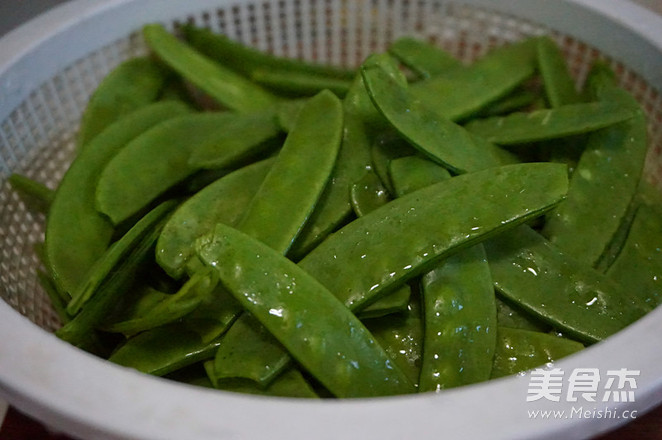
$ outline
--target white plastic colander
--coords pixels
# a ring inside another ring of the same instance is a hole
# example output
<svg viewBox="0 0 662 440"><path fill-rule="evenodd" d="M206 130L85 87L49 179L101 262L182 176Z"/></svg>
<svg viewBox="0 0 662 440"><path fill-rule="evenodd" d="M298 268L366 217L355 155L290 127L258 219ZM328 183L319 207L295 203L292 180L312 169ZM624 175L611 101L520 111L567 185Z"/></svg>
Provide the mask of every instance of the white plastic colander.
<svg viewBox="0 0 662 440"><path fill-rule="evenodd" d="M490 48L534 34L549 33L562 45L580 82L592 61L601 55L611 61L621 81L643 105L649 117L651 144L645 174L655 184L662 179L662 19L624 0L191 0L78 0L60 7L0 39L0 297L0 397L57 429L82 438L235 439L262 438L280 439L527 438L587 437L609 429L630 419L579 417L543 420L529 417L529 411L551 408L570 411L574 403L562 401L550 407L549 401L526 402L529 377L517 376L436 394L344 401L318 401L257 397L196 388L145 375L103 361L66 344L51 334L60 325L34 275L39 263L32 246L43 237L43 218L31 214L5 182L12 172L20 172L55 188L71 158L78 121L90 94L105 74L125 58L146 52L138 30L147 22L161 22L172 28L176 23L191 22L209 27L255 47L280 55L356 67L368 53L385 49L387 43L404 34L431 39L464 60L475 59ZM662 310L656 310L618 335L556 364L567 372L579 368L638 370L636 401L609 405L615 409L643 412L662 400L662 353L656 340L662 332Z"/></svg>

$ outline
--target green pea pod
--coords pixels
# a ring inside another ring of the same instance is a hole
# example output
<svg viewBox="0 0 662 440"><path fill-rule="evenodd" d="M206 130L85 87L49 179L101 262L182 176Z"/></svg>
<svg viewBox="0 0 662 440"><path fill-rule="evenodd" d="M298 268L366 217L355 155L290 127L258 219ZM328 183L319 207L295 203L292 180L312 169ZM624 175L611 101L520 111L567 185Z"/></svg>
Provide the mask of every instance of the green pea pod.
<svg viewBox="0 0 662 440"><path fill-rule="evenodd" d="M343 101L344 125L341 145L333 172L312 214L288 254L291 259L298 261L332 232L349 219L352 211L348 195L350 185L360 178L370 164L369 142L364 122L357 107L360 96L366 94L360 75L355 78L349 93Z"/></svg>
<svg viewBox="0 0 662 440"><path fill-rule="evenodd" d="M249 112L265 110L272 106L277 100L277 98L246 78L204 56L171 34L160 24L151 24L143 26L143 35L148 46L168 65L221 104L230 109L240 112Z"/></svg>
<svg viewBox="0 0 662 440"><path fill-rule="evenodd" d="M363 216L388 203L391 199L386 189L377 175L371 171L367 171L363 178L351 187L350 196L352 206L357 216ZM381 298L360 311L357 316L362 319L387 315L396 311L401 311L406 310L409 304L411 290L409 286L405 285L391 293Z"/></svg>
<svg viewBox="0 0 662 440"><path fill-rule="evenodd" d="M273 163L274 159L268 159L240 169L223 177L214 183L201 190L190 198L177 208L164 227L156 248L156 262L171 276L177 279L181 278L189 265L191 258L195 259L194 244L196 239L212 231L215 225L220 222L235 226L243 216L246 208L262 183L268 171Z"/></svg>
<svg viewBox="0 0 662 440"><path fill-rule="evenodd" d="M496 307L491 275L483 246L479 244L450 257L438 267L422 276L422 287L424 307L424 335L422 361L419 391L435 391L484 381L490 378L492 363L496 342Z"/></svg>
<svg viewBox="0 0 662 440"><path fill-rule="evenodd" d="M169 189L193 174L196 169L189 165L188 161L192 151L209 140L210 136L219 125L231 124L237 115L227 112L219 113L195 113L174 118L157 125L134 139L112 158L101 172L96 191L96 206L98 210L108 216L114 224L118 224L145 209L151 203Z"/></svg>
<svg viewBox="0 0 662 440"><path fill-rule="evenodd" d="M261 152L269 145L266 141L275 137L281 131L273 111L269 111L236 116L220 126L209 134L209 140L203 142L193 150L188 160L189 165L193 168L213 169L230 168Z"/></svg>
<svg viewBox="0 0 662 440"><path fill-rule="evenodd" d="M260 68L252 72L251 79L262 86L277 93L293 97L312 96L324 90L328 90L341 98L347 94L351 85L351 80L331 77L316 74L295 72L284 70L276 70Z"/></svg>
<svg viewBox="0 0 662 440"><path fill-rule="evenodd" d="M72 315L77 314L88 300L89 301L98 290L102 283L115 271L122 265L124 261L142 239L148 230L152 228L155 222L168 211L173 209L177 202L171 201L163 204L161 208L141 221L140 221L118 240L111 244L104 254L93 264L85 276L84 280L75 291L72 292L71 300L67 306L67 312Z"/></svg>
<svg viewBox="0 0 662 440"><path fill-rule="evenodd" d="M110 243L113 232L113 225L95 208L95 193L100 173L110 160L133 139L152 127L163 121L190 111L184 104L173 102L165 102L152 104L123 117L108 127L91 142L74 160L64 176L57 190L50 209L46 227L45 249L50 271L58 290L68 295L76 290L83 281L86 273L97 259L101 257Z"/></svg>
<svg viewBox="0 0 662 440"><path fill-rule="evenodd" d="M100 328L113 309L121 300L122 296L135 279L140 268L151 255L156 241L164 223L164 218L173 208L173 202L164 202L150 212L131 229L142 231L141 239L136 242L131 252L121 261L121 265L108 275L99 286L94 294L84 307L72 320L56 331L57 336L70 343L86 350L95 351L96 339L95 329Z"/></svg>
<svg viewBox="0 0 662 440"><path fill-rule="evenodd" d="M382 134L377 137L371 147L372 170L379 178L386 189L389 195L395 194L395 189L389 174L389 166L392 161L402 157L410 156L416 154L417 150L413 147L397 133L388 132Z"/></svg>
<svg viewBox="0 0 662 440"><path fill-rule="evenodd" d="M213 295L209 296L207 301L192 312L176 322L157 327L138 334L129 339L109 357L109 361L122 365L133 368L145 373L161 376L172 372L200 361L213 358L223 339L225 333L241 312L241 306L223 289L216 289Z"/></svg>
<svg viewBox="0 0 662 440"><path fill-rule="evenodd" d="M218 281L213 272L208 270L199 270L187 281L177 293L170 295L155 305L148 311L140 316L128 320L117 322L103 329L107 331L121 333L128 337L136 334L174 321L187 315L197 308L212 292L216 286Z"/></svg>
<svg viewBox="0 0 662 440"><path fill-rule="evenodd" d="M538 39L537 50L537 55L538 65L543 84L544 89L547 100L552 108L556 108L565 105L577 103L581 102L581 97L577 90L574 78L570 74L569 69L562 52L557 44L549 37L542 37Z"/></svg>
<svg viewBox="0 0 662 440"><path fill-rule="evenodd" d="M643 304L650 310L662 303L662 290L659 285L662 281L662 252L660 248L660 240L662 236L662 221L660 216L659 207L653 208L643 203L637 210L627 238L620 253L607 272L608 276L627 288L634 295L638 296Z"/></svg>
<svg viewBox="0 0 662 440"><path fill-rule="evenodd" d="M496 309L493 285L483 246L478 244L450 256L439 265L421 277L421 287L424 314L422 363L420 368L419 391L434 391L489 380L496 338ZM402 194L446 180L450 177L446 170L431 162L413 156L391 162L392 180L396 188L406 189Z"/></svg>
<svg viewBox="0 0 662 440"><path fill-rule="evenodd" d="M292 129L296 122L296 120L301 109L306 103L307 98L302 98L300 99L292 99L279 102L276 106L277 121L283 131L288 132Z"/></svg>
<svg viewBox="0 0 662 440"><path fill-rule="evenodd" d="M395 195L401 197L411 192L445 180L451 177L450 173L444 168L426 159L416 156L408 156L392 160L389 165L389 174L394 187Z"/></svg>
<svg viewBox="0 0 662 440"><path fill-rule="evenodd" d="M635 297L602 274L570 257L533 230L525 226L520 227L487 241L485 245L495 286L502 295L559 330L566 332L575 338L590 343L595 343L617 332L641 317L646 311Z"/></svg>
<svg viewBox="0 0 662 440"><path fill-rule="evenodd" d="M580 343L554 335L526 330L499 327L497 334L497 343L492 372L492 378L496 378L524 372L545 365L582 350L584 346Z"/></svg>
<svg viewBox="0 0 662 440"><path fill-rule="evenodd" d="M496 297L497 317L497 323L498 327L503 327L542 332L547 332L551 329L548 325L524 311L520 308L504 299L503 299L498 296Z"/></svg>
<svg viewBox="0 0 662 440"><path fill-rule="evenodd" d="M114 324L118 322L127 321L141 317L147 314L156 306L163 301L171 297L172 294L164 292L155 288L146 282L132 286L132 292L126 294L122 301L122 305L112 312L106 320L102 328L103 331L109 331Z"/></svg>
<svg viewBox="0 0 662 440"><path fill-rule="evenodd" d="M411 91L412 96L432 111L454 121L466 118L509 93L534 74L537 66L536 57L537 38L533 38L502 47L494 50L468 67L462 66L451 70L446 73L412 85Z"/></svg>
<svg viewBox="0 0 662 440"><path fill-rule="evenodd" d="M548 218L542 233L553 243L569 255L588 265L595 265L605 251L626 215L639 183L647 150L647 127L645 115L635 100L623 90L612 87L604 89L599 98L610 101L625 108L636 109L636 114L633 118L591 134L570 182L568 197Z"/></svg>
<svg viewBox="0 0 662 440"><path fill-rule="evenodd" d="M252 381L239 379L224 380L215 385L215 388L227 391L248 394L284 397L307 398L318 398L318 396L299 370L295 368L289 368L275 379L266 387L262 387Z"/></svg>
<svg viewBox="0 0 662 440"><path fill-rule="evenodd" d="M421 355L423 343L423 322L421 318L421 306L418 294L412 294L406 309L387 316L364 320L366 326L386 352L407 376L411 383L418 385L421 367ZM404 290L400 288L397 292ZM387 299L390 295L382 299Z"/></svg>
<svg viewBox="0 0 662 440"><path fill-rule="evenodd" d="M428 78L443 74L450 69L455 68L461 65L460 61L448 53L430 43L410 37L400 37L391 44L388 49L389 53L422 78Z"/></svg>
<svg viewBox="0 0 662 440"><path fill-rule="evenodd" d="M91 96L82 117L77 140L77 145L79 149L83 148L97 135L113 122L145 105L156 101L164 88L170 74L166 68L150 57L136 57L123 62L106 75Z"/></svg>
<svg viewBox="0 0 662 440"><path fill-rule="evenodd" d="M223 284L232 292L242 305L266 327L288 350L294 357L330 391L338 397L378 396L410 393L414 388L356 317L325 288L312 277L292 262L261 242L229 227L219 224L214 234L199 241L197 247L199 256L206 264L216 268Z"/></svg>
<svg viewBox="0 0 662 440"><path fill-rule="evenodd" d="M391 199L389 192L384 186L381 179L372 171L368 170L361 179L351 186L350 191L350 199L352 207L357 216L363 216L388 203Z"/></svg>
<svg viewBox="0 0 662 440"><path fill-rule="evenodd" d="M309 100L301 111L294 127L288 135L281 151L250 204L239 226L242 231L261 240L279 252L286 253L309 217L323 190L333 169L341 142L343 123L343 113L340 101L331 93L325 90Z"/></svg>
<svg viewBox="0 0 662 440"><path fill-rule="evenodd" d="M54 198L55 192L42 184L25 176L14 173L9 176L8 181L11 186L19 195L28 208L47 215L51 204Z"/></svg>
<svg viewBox="0 0 662 440"><path fill-rule="evenodd" d="M638 111L628 106L623 106L617 103L603 101L565 105L551 109L543 109L530 112L517 112L505 116L474 120L465 125L466 129L494 143L501 145L513 145L547 140L566 137L595 131L625 121L636 116Z"/></svg>
<svg viewBox="0 0 662 440"><path fill-rule="evenodd" d="M333 292L347 306L357 312L410 279L429 270L442 260L450 255L537 216L552 208L562 200L567 189L567 174L565 166L557 164L536 163L510 165L455 177L404 196L352 222L331 236L299 262L300 266Z"/></svg>
<svg viewBox="0 0 662 440"><path fill-rule="evenodd" d="M316 64L285 57L278 57L234 41L230 37L220 34L215 34L210 30L190 25L185 25L182 30L187 41L197 50L209 57L249 77L258 69L267 69L292 72L293 73L305 73L347 79L351 80L355 75L356 71L349 69L344 69L329 65Z"/></svg>
<svg viewBox="0 0 662 440"><path fill-rule="evenodd" d="M511 93L503 97L491 104L485 107L474 115L476 118L483 118L495 116L500 116L517 111L521 111L525 109L529 109L536 106L537 101L541 98L539 94L524 87L520 87Z"/></svg>
<svg viewBox="0 0 662 440"><path fill-rule="evenodd" d="M409 93L408 89L399 85L386 73L386 69L382 66L386 61L382 58L369 57L360 68L369 94L375 105L387 120L415 147L429 158L456 173L474 171L519 161L512 154L476 137L460 126L426 108Z"/></svg>

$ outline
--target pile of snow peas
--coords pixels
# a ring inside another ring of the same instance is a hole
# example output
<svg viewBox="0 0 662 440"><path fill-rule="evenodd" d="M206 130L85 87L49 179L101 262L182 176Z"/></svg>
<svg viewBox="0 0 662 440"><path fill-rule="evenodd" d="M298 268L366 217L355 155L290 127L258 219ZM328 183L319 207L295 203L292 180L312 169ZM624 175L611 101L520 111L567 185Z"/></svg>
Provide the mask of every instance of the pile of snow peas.
<svg viewBox="0 0 662 440"><path fill-rule="evenodd" d="M394 41L385 52L372 54L355 70L272 56L192 24L180 27L177 36L156 23L142 28L150 54L125 61L110 72L93 93L81 120L75 157L55 191L16 173L9 180L27 204L45 214L45 241L37 248L44 264L37 275L62 323L57 337L122 366L184 382L229 391L292 397L371 397L443 390L521 372L568 356L625 328L662 302L658 280L662 280L660 195L641 175L647 150L647 118L636 100L622 88L607 62L596 61L584 83L578 86L559 47L547 36L534 37L499 47L467 65L428 41L406 37Z"/></svg>

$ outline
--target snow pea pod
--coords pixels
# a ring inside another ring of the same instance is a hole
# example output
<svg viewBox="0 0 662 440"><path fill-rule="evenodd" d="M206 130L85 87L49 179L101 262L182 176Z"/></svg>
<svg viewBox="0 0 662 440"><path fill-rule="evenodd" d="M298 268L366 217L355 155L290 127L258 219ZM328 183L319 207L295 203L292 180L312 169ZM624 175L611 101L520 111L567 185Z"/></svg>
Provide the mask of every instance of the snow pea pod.
<svg viewBox="0 0 662 440"><path fill-rule="evenodd" d="M330 391L338 397L383 396L413 392L413 387L361 323L344 305L310 275L276 251L257 240L232 228L219 224L213 234L200 240L197 245L198 254L203 261L217 270L222 282L248 311L260 321L288 350L298 362L312 374Z"/></svg>
<svg viewBox="0 0 662 440"><path fill-rule="evenodd" d="M295 72L284 70L275 70L260 68L252 72L251 79L262 86L277 93L292 97L311 96L316 94L324 90L329 90L341 98L347 94L351 85L351 80L331 77L316 74Z"/></svg>
<svg viewBox="0 0 662 440"><path fill-rule="evenodd" d="M140 316L114 323L103 329L107 331L121 333L128 337L149 329L172 322L187 315L197 308L216 287L218 280L213 271L206 270L198 270L175 294L169 295L157 303L148 311Z"/></svg>
<svg viewBox="0 0 662 440"><path fill-rule="evenodd" d="M566 167L558 164L536 163L510 165L459 176L414 192L395 200L349 224L328 238L299 262L300 266L326 286L348 307L357 312L413 277L429 270L445 257L544 213L562 200L567 189Z"/></svg>
<svg viewBox="0 0 662 440"><path fill-rule="evenodd" d="M497 323L498 327L504 327L542 332L548 332L550 329L549 325L544 323L523 311L522 309L497 296L496 298L497 316Z"/></svg>
<svg viewBox="0 0 662 440"><path fill-rule="evenodd" d="M387 132L379 135L375 140L370 149L372 161L372 169L379 178L390 196L395 194L395 189L389 174L389 167L391 162L399 158L416 154L417 150L413 147L397 133Z"/></svg>
<svg viewBox="0 0 662 440"><path fill-rule="evenodd" d="M248 112L266 110L276 102L277 98L246 78L206 57L172 35L161 24L148 24L143 27L143 35L148 46L153 51L167 64L172 68L220 103L230 109L240 112Z"/></svg>
<svg viewBox="0 0 662 440"><path fill-rule="evenodd" d="M534 368L540 367L582 350L584 347L581 343L554 335L526 330L499 327L497 334L497 344L492 371L492 378L507 376L523 372Z"/></svg>
<svg viewBox="0 0 662 440"><path fill-rule="evenodd" d="M475 136L450 120L430 110L415 99L408 89L396 83L387 73L383 65L389 62L382 57L376 58L371 56L362 65L361 70L368 92L375 105L386 119L397 129L400 134L427 157L456 173L474 171L519 161L514 155Z"/></svg>
<svg viewBox="0 0 662 440"><path fill-rule="evenodd" d="M209 134L209 140L202 143L193 150L188 160L189 165L193 168L213 169L230 168L264 150L267 145L266 141L275 137L281 131L273 111L262 112L239 115L230 119L225 124L221 124L214 132Z"/></svg>
<svg viewBox="0 0 662 440"><path fill-rule="evenodd" d="M37 276L38 282L49 298L52 307L58 317L60 323L65 324L70 321L71 317L66 310L66 303L64 302L50 276L41 270L37 270Z"/></svg>
<svg viewBox="0 0 662 440"><path fill-rule="evenodd" d="M419 382L419 392L439 390L489 380L496 338L496 311L494 290L483 246L478 244L452 255L421 277L421 290L423 305L423 345ZM401 195L445 180L451 177L446 170L431 162L414 156L391 162L392 180L395 187L403 189Z"/></svg>
<svg viewBox="0 0 662 440"><path fill-rule="evenodd" d="M451 177L450 173L444 168L428 160L418 156L408 156L392 160L389 165L389 174L394 187L395 195L401 197L411 192L445 180Z"/></svg>
<svg viewBox="0 0 662 440"><path fill-rule="evenodd" d="M540 95L524 87L520 87L508 95L485 107L474 115L474 117L481 118L496 116L500 116L527 108L535 107L537 102L540 100Z"/></svg>
<svg viewBox="0 0 662 440"><path fill-rule="evenodd" d="M617 284L592 268L573 259L533 230L524 225L485 242L490 268L495 286L502 295L542 320L580 340L590 343L595 343L619 331L645 314L645 310L635 296L630 294Z"/></svg>
<svg viewBox="0 0 662 440"><path fill-rule="evenodd" d="M581 102L581 97L577 90L574 78L571 75L564 57L558 45L549 37L542 37L538 39L537 50L537 54L538 66L542 80L545 93L547 100L552 108Z"/></svg>
<svg viewBox="0 0 662 440"><path fill-rule="evenodd" d="M118 240L111 244L104 254L92 265L85 276L84 280L74 292L73 290L67 309L68 314L74 315L79 312L86 302L90 300L97 291L102 283L117 269L142 239L149 229L154 226L154 222L161 218L165 212L170 212L178 202L172 201L164 203L156 210L137 223L126 233Z"/></svg>
<svg viewBox="0 0 662 440"><path fill-rule="evenodd" d="M241 306L223 288L218 288L203 304L192 312L176 322L157 327L138 334L130 338L109 357L109 361L122 365L133 368L145 373L162 376L200 361L212 358L222 342L225 333L235 320L241 311Z"/></svg>
<svg viewBox="0 0 662 440"><path fill-rule="evenodd" d="M51 206L46 226L45 250L51 274L58 289L68 295L76 290L83 281L87 271L105 251L109 244L113 233L113 225L95 208L95 193L99 175L108 162L133 139L152 127L165 120L189 112L185 105L175 102L165 102L152 104L123 117L108 127L91 142L74 160L60 183Z"/></svg>
<svg viewBox="0 0 662 440"><path fill-rule="evenodd" d="M451 68L455 68L461 65L460 61L447 52L432 44L412 37L400 37L391 44L388 49L389 53L422 78L430 78L445 73Z"/></svg>
<svg viewBox="0 0 662 440"><path fill-rule="evenodd" d="M268 386L262 387L254 382L240 379L222 380L212 386L216 388L226 391L260 395L286 397L309 398L318 398L318 396L299 370L295 368L289 368L272 381ZM205 368L207 368L208 363L205 363Z"/></svg>
<svg viewBox="0 0 662 440"><path fill-rule="evenodd" d="M660 286L662 279L662 252L660 245L662 238L662 221L660 215L659 208L653 208L643 203L637 210L627 238L620 253L607 272L607 276L625 286L635 295L639 296L647 308L651 310L662 303L662 290Z"/></svg>
<svg viewBox="0 0 662 440"><path fill-rule="evenodd" d="M523 82L534 74L536 67L536 37L493 50L487 55L467 67L462 66L424 81L419 81L411 86L411 95L432 111L453 121L467 118L491 103L508 94Z"/></svg>
<svg viewBox="0 0 662 440"><path fill-rule="evenodd" d="M121 117L145 105L157 100L171 75L167 68L150 57L136 57L123 62L113 69L101 82L91 96L82 116L77 141L78 149L84 148L94 137L103 131L107 126Z"/></svg>
<svg viewBox="0 0 662 440"><path fill-rule="evenodd" d="M194 245L195 240L203 235L212 231L215 224L220 222L235 226L243 216L246 208L262 183L268 171L273 163L274 159L268 159L240 169L225 176L201 190L178 207L165 225L157 243L156 252L156 262L171 276L177 279L181 278L189 265L191 258L195 258Z"/></svg>
<svg viewBox="0 0 662 440"><path fill-rule="evenodd" d="M309 217L326 184L335 164L342 137L343 115L341 102L331 92L325 91L309 99L301 111L294 127L288 134L283 147L253 199L239 225L242 231L261 240L274 249L285 254Z"/></svg>
<svg viewBox="0 0 662 440"><path fill-rule="evenodd" d="M435 391L484 381L490 378L496 342L496 307L491 275L483 246L479 244L462 251L448 258L439 266L423 275L421 283L424 307L424 337L419 391Z"/></svg>
<svg viewBox="0 0 662 440"><path fill-rule="evenodd" d="M14 173L9 176L8 181L11 186L19 195L28 208L43 214L47 214L55 195L54 191L42 184L25 176L15 173Z"/></svg>
<svg viewBox="0 0 662 440"><path fill-rule="evenodd" d="M142 236L128 255L121 262L120 266L106 277L95 293L82 309L72 320L56 331L56 335L71 344L90 351L96 351L96 334L94 330L100 328L113 309L120 301L122 296L134 280L139 270L151 255L156 241L164 223L164 218L173 208L173 202L165 202L152 210L135 225L133 229L143 231Z"/></svg>
<svg viewBox="0 0 662 440"><path fill-rule="evenodd" d="M356 72L350 69L345 69L334 66L311 63L296 59L275 56L248 46L233 40L227 36L214 33L207 29L188 25L181 28L187 41L197 50L209 57L249 77L258 69L274 69L296 73L306 73L352 80Z"/></svg>
<svg viewBox="0 0 662 440"><path fill-rule="evenodd" d="M191 151L210 139L210 135L219 125L232 124L237 115L229 112L195 113L174 118L157 125L134 139L107 163L101 172L96 190L96 208L117 224L138 213L166 191L191 175L197 170L188 164Z"/></svg>
<svg viewBox="0 0 662 440"><path fill-rule="evenodd" d="M647 150L647 128L645 115L636 101L625 91L614 87L602 88L598 99L609 100L615 104L630 109L635 109L636 115L628 120L591 134L570 182L568 197L548 218L542 233L562 250L585 264L595 265L608 246L626 214L638 187Z"/></svg>
<svg viewBox="0 0 662 440"><path fill-rule="evenodd" d="M565 105L550 109L542 109L530 112L517 112L504 116L473 120L465 125L466 129L494 143L501 145L511 145L548 140L592 132L630 119L637 115L637 110L629 106L623 106L617 103L603 101Z"/></svg>

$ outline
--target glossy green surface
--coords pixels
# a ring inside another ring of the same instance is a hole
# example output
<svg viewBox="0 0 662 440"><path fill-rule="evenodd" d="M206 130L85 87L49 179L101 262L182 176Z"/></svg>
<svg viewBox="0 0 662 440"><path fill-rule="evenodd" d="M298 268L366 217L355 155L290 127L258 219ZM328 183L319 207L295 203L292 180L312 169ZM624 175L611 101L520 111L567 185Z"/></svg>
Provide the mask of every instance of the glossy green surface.
<svg viewBox="0 0 662 440"><path fill-rule="evenodd" d="M519 161L512 154L477 138L460 126L427 108L410 93L408 89L397 84L387 73L383 64L387 62L382 58L370 58L362 65L361 70L368 92L375 105L383 115L398 131L407 140L429 158L456 173L475 171Z"/></svg>
<svg viewBox="0 0 662 440"><path fill-rule="evenodd" d="M556 164L523 164L506 166L459 176L417 191L394 201L352 222L331 236L303 259L298 265L314 276L352 310L358 311L408 280L432 268L437 262L450 255L529 219L540 215L558 203L564 196L567 186L566 167Z"/></svg>
<svg viewBox="0 0 662 440"><path fill-rule="evenodd" d="M577 90L574 78L570 74L568 65L562 52L558 45L549 37L541 37L537 43L537 54L538 66L547 100L551 108L555 108L565 105L577 103L581 101L581 97Z"/></svg>
<svg viewBox="0 0 662 440"><path fill-rule="evenodd" d="M98 136L75 158L59 185L50 209L46 226L45 253L49 262L49 269L59 291L69 294L75 291L84 280L86 272L105 251L109 244L113 233L113 226L108 219L96 210L95 195L99 175L110 160L132 140L147 130L159 123L187 112L187 108L180 103L169 102L152 104L122 118L111 125Z"/></svg>
<svg viewBox="0 0 662 440"><path fill-rule="evenodd" d="M218 225L214 234L198 242L198 254L203 261L217 270L222 282L251 314L274 335L302 365L336 396L342 397L380 396L413 392L413 387L361 323L346 307L315 279L293 263L262 243L238 231L223 225Z"/></svg>
<svg viewBox="0 0 662 440"><path fill-rule="evenodd" d="M641 317L646 312L635 295L590 267L574 259L527 226L520 227L485 242L490 268L495 286L501 294L536 316L552 325L555 329L566 332L577 339L590 343L595 343L617 332Z"/></svg>
<svg viewBox="0 0 662 440"><path fill-rule="evenodd" d="M451 177L450 173L444 168L433 162L418 156L408 156L392 160L389 165L389 173L394 189L396 197L400 197L414 191L442 181Z"/></svg>
<svg viewBox="0 0 662 440"><path fill-rule="evenodd" d="M206 57L193 49L185 43L180 41L160 24L151 24L143 26L143 35L148 46L161 59L173 69L227 108L241 112L248 112L264 110L268 108L276 102L277 98L246 78Z"/></svg>
<svg viewBox="0 0 662 440"><path fill-rule="evenodd" d="M157 125L134 139L129 143L108 162L101 172L96 190L96 208L117 224L139 213L170 188L186 179L197 170L187 163L193 150L206 142L218 126L234 120L234 114L226 112L214 112L210 113L195 113L174 118Z"/></svg>
<svg viewBox="0 0 662 440"><path fill-rule="evenodd" d="M497 334L497 343L492 372L492 379L519 373L538 367L543 367L547 364L582 350L584 346L577 342L554 335L526 330L499 327Z"/></svg>
<svg viewBox="0 0 662 440"><path fill-rule="evenodd" d="M460 66L460 62L449 53L444 51L435 45L415 38L405 36L399 38L391 44L388 48L389 53L422 78L428 78L442 74L453 68Z"/></svg>
<svg viewBox="0 0 662 440"><path fill-rule="evenodd" d="M83 148L109 125L121 117L157 100L165 86L170 75L166 67L149 57L136 57L123 62L113 69L99 84L90 98L82 116L77 141L77 145L79 149Z"/></svg>
<svg viewBox="0 0 662 440"><path fill-rule="evenodd" d="M235 226L244 215L246 208L262 183L273 162L271 158L242 168L221 178L198 192L179 206L167 222L157 243L156 252L156 261L169 275L177 279L181 278L187 270L187 265L191 258L195 258L194 245L196 239L212 231L215 225L220 222Z"/></svg>

